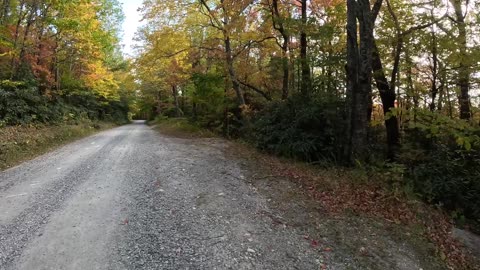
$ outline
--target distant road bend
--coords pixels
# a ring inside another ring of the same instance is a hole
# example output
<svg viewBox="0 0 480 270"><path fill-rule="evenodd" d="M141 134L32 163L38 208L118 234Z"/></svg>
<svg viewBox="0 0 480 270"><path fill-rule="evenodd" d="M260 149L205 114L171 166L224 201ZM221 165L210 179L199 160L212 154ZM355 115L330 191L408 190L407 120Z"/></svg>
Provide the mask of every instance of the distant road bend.
<svg viewBox="0 0 480 270"><path fill-rule="evenodd" d="M224 155L225 141L218 139L187 140L160 135L140 121L106 131L65 146L55 151L0 173L0 269L27 269L31 270L52 269L276 269L319 269L320 262L318 254L303 238L303 233L294 227L282 226L269 211L266 199L246 179L241 164Z"/></svg>

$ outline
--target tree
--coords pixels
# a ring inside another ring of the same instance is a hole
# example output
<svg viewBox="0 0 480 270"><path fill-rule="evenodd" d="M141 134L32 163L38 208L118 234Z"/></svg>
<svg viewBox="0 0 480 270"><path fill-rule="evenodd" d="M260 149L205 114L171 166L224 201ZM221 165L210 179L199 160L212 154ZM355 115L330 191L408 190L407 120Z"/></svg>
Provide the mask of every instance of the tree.
<svg viewBox="0 0 480 270"><path fill-rule="evenodd" d="M273 28L279 32L282 38L282 42L280 46L282 50L282 67L283 71L282 86L282 99L286 99L289 95L289 81L290 77L289 56L289 51L290 35L286 27L286 21L290 18L285 18L281 15L279 4L279 0L271 0L273 2L267 1L267 5L270 11L272 19Z"/></svg>
<svg viewBox="0 0 480 270"><path fill-rule="evenodd" d="M366 157L366 150L369 121L369 112L371 104L372 55L373 33L372 15L369 0L348 0L347 6L347 92L350 109L349 122L349 140L347 148L347 156L349 160L358 158L362 159ZM359 35L357 35L357 22L358 20Z"/></svg>
<svg viewBox="0 0 480 270"><path fill-rule="evenodd" d="M459 64L458 69L458 76L457 83L460 89L459 98L460 119L471 119L470 100L469 94L470 82L470 70L469 57L467 45L467 29L465 19L468 13L462 9L468 10L468 1L466 1L466 5L462 4L463 1L459 0L450 0L451 3L454 9L455 17L449 17L456 26L458 33L456 38L458 49Z"/></svg>
<svg viewBox="0 0 480 270"><path fill-rule="evenodd" d="M308 96L312 86L311 87L310 68L308 62L307 48L308 48L306 28L307 26L307 0L300 0L301 10L301 20L300 43L300 51L301 73L302 74L301 81L301 92L304 96Z"/></svg>

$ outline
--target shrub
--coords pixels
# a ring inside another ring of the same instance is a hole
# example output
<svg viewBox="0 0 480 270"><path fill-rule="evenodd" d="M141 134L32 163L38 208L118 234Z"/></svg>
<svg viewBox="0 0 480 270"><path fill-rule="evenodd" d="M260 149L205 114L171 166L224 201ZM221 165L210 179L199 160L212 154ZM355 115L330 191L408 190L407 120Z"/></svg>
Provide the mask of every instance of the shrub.
<svg viewBox="0 0 480 270"><path fill-rule="evenodd" d="M53 104L45 97L40 95L35 87L29 86L21 82L3 81L0 84L0 117L7 125L26 124L32 122L41 122L45 123L55 121L59 119L57 112L59 108Z"/></svg>
<svg viewBox="0 0 480 270"><path fill-rule="evenodd" d="M317 161L322 159L335 160L340 156L341 148L342 131L344 130L343 103L339 101L335 102L330 101L314 100L307 101L299 97L293 97L285 101L275 102L254 116L253 123L253 135L251 138L257 147L261 149L275 154L299 159L309 161Z"/></svg>
<svg viewBox="0 0 480 270"><path fill-rule="evenodd" d="M48 97L40 94L37 87L21 82L17 82L5 80L0 82L0 125L19 125L36 123L76 122L81 119L96 119L112 121L120 123L128 121L128 112L129 110L127 101L106 100L95 95L87 89L82 89L82 91L66 90L66 94L62 96L54 96Z"/></svg>
<svg viewBox="0 0 480 270"><path fill-rule="evenodd" d="M480 128L462 120L455 120L448 117L427 111L416 111L416 121L410 123L406 132L406 141L399 160L407 166L407 181L421 197L430 202L439 204L452 211L459 217L464 217L475 220L480 222Z"/></svg>

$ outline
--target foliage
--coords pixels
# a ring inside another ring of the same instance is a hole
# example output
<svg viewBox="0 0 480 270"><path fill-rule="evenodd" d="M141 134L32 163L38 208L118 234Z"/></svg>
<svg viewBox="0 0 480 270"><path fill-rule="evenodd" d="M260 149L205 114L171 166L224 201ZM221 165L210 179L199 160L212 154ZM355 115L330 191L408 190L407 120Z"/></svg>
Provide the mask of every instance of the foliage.
<svg viewBox="0 0 480 270"><path fill-rule="evenodd" d="M124 121L128 118L128 110L132 106L134 98L132 94L134 90L133 77L124 75L130 72L130 64L124 60L119 49L119 27L123 19L119 2L115 0L57 0L22 1L3 1L0 14L0 120L3 125L13 125L35 123L55 123L85 118Z"/></svg>
<svg viewBox="0 0 480 270"><path fill-rule="evenodd" d="M428 201L439 204L450 210L454 211L456 218L469 218L480 222L480 128L465 121L457 121L445 116L425 110L415 112L415 121L410 123L406 132L406 142L399 160L407 167L406 178L409 183L419 195Z"/></svg>
<svg viewBox="0 0 480 270"><path fill-rule="evenodd" d="M2 81L0 87L0 118L5 125L26 124L35 121L45 123L52 121L57 121L61 116L59 112L59 106L51 106L48 98L40 95L35 87L30 87L21 82Z"/></svg>
<svg viewBox="0 0 480 270"><path fill-rule="evenodd" d="M4 81L0 83L0 117L3 125L21 125L33 123L49 123L74 122L83 119L93 119L113 121L119 123L128 121L127 116L129 110L128 105L125 101L105 100L87 91L72 91L72 93L64 97L58 96L54 99L41 95L36 87L29 86L22 82Z"/></svg>
<svg viewBox="0 0 480 270"><path fill-rule="evenodd" d="M254 131L252 139L258 148L279 155L310 161L316 161L324 159L336 161L341 154L341 148L340 143L342 139L345 121L342 117L342 112L337 109L344 106L339 102L306 101L300 97L292 97L285 101L270 104L267 108L257 114L254 121Z"/></svg>

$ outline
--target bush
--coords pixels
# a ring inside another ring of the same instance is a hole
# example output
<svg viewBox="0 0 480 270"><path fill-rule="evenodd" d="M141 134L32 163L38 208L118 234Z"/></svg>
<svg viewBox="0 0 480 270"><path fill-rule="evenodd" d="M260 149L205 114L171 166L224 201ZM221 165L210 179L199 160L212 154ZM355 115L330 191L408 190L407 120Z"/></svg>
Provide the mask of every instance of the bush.
<svg viewBox="0 0 480 270"><path fill-rule="evenodd" d="M126 101L105 100L104 98L96 96L86 88L82 91L69 91L63 96L54 96L48 97L40 94L37 87L29 85L23 82L17 82L5 80L0 82L0 125L22 125L32 123L43 123L76 122L81 119L104 120L122 123L128 121L128 113L129 109Z"/></svg>
<svg viewBox="0 0 480 270"><path fill-rule="evenodd" d="M430 202L442 205L447 209L453 211L457 217L464 217L475 220L480 222L480 128L462 120L456 120L427 111L417 112L415 123L410 123L406 132L406 141L399 160L406 165L407 171L406 177L408 182L421 197Z"/></svg>
<svg viewBox="0 0 480 270"><path fill-rule="evenodd" d="M299 97L293 97L285 101L275 102L254 116L253 123L253 135L251 139L258 148L275 154L308 161L329 160L337 160L341 153L341 141L344 128L343 107L343 103L339 101L335 102L329 101L313 100L307 101Z"/></svg>
<svg viewBox="0 0 480 270"><path fill-rule="evenodd" d="M0 84L0 118L7 125L25 124L33 122L40 122L45 123L58 120L60 116L57 112L61 109L56 104L52 104L46 97L40 95L35 87L32 87L20 82L2 81Z"/></svg>
<svg viewBox="0 0 480 270"><path fill-rule="evenodd" d="M423 160L419 160L414 164L410 164L407 177L411 181L414 188L424 198L428 201L443 205L444 207L468 218L475 219L480 221L480 152L478 151L456 149L443 145L437 145L434 150L428 151Z"/></svg>

